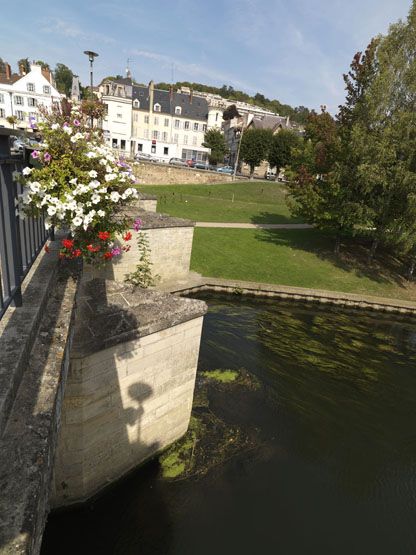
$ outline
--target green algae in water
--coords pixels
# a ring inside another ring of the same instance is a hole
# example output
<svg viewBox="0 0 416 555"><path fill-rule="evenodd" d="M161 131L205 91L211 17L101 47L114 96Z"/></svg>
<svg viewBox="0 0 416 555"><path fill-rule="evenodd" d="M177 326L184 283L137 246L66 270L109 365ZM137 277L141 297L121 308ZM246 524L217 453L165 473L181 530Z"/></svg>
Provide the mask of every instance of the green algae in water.
<svg viewBox="0 0 416 555"><path fill-rule="evenodd" d="M226 383L235 382L239 376L239 372L234 370L228 370L230 369L224 370L217 369L215 370L211 370L202 372L201 375L210 380L214 380L214 381L222 383Z"/></svg>

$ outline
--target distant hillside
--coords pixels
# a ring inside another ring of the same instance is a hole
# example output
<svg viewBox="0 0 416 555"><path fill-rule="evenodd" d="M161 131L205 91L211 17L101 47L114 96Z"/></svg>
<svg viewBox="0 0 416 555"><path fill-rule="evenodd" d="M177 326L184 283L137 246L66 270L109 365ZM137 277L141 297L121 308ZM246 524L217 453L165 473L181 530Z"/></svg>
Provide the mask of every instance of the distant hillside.
<svg viewBox="0 0 416 555"><path fill-rule="evenodd" d="M214 94L218 94L227 99L232 100L245 102L262 107L284 116L290 116L291 120L300 124L306 124L310 110L303 106L293 107L289 105L280 103L277 99L271 100L267 98L262 94L258 93L253 96L235 89L231 86L223 85L221 88L198 83L184 82L177 82L172 86L176 89L183 86L191 89ZM161 82L154 85L159 89L168 90L172 84Z"/></svg>

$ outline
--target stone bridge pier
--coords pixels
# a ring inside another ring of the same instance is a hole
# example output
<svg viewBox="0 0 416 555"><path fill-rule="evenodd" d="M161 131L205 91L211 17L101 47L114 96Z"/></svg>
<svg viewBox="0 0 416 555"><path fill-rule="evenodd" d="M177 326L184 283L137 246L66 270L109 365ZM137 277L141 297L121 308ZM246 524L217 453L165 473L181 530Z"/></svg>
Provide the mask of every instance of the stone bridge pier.
<svg viewBox="0 0 416 555"><path fill-rule="evenodd" d="M50 245L50 254L41 253L23 284L23 307L8 309L0 325L0 555L39 554L44 527L49 509L87 500L165 448L185 433L189 424L205 303L153 290L135 289L123 282L124 274L135 269L138 253L133 250L122 263L99 273L57 261L61 236ZM186 281L192 244L193 223L146 212L139 213L152 250L152 262L160 278L160 287ZM154 208L154 202L147 202L146 208Z"/></svg>

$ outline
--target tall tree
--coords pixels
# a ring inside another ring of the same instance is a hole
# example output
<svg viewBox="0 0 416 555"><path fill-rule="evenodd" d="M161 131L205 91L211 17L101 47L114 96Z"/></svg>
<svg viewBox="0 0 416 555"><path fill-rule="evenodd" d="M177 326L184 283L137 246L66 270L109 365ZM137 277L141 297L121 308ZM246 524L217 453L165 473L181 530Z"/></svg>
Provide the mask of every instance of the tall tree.
<svg viewBox="0 0 416 555"><path fill-rule="evenodd" d="M50 65L42 60L37 60L36 63L38 65L40 65L43 70L49 70L50 72Z"/></svg>
<svg viewBox="0 0 416 555"><path fill-rule="evenodd" d="M54 75L56 84L58 91L69 96L71 92L73 74L72 70L65 65L61 63L57 63L55 68Z"/></svg>
<svg viewBox="0 0 416 555"><path fill-rule="evenodd" d="M241 139L240 154L241 159L250 166L250 179L253 178L255 167L259 165L262 161L267 159L268 154L272 140L272 131L267 129L248 129L243 134Z"/></svg>
<svg viewBox="0 0 416 555"><path fill-rule="evenodd" d="M222 163L224 160L224 156L227 151L224 135L219 130L214 128L209 130L205 133L204 141L201 145L212 150L209 156L209 162L212 164Z"/></svg>

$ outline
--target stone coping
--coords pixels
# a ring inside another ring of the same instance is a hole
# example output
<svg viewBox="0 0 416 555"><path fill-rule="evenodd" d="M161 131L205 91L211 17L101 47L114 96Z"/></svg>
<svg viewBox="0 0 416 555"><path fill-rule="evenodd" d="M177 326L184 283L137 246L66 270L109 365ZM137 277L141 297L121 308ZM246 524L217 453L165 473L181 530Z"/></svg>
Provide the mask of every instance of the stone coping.
<svg viewBox="0 0 416 555"><path fill-rule="evenodd" d="M374 296L305 288L244 281L205 277L201 277L199 284L184 285L180 288L171 287L170 292L181 294L189 294L201 291L240 293L245 295L280 298L286 300L338 305L355 308L399 314L416 315L416 302Z"/></svg>
<svg viewBox="0 0 416 555"><path fill-rule="evenodd" d="M206 302L192 299L187 299L153 290L143 289L119 282L96 278L83 283L77 303L77 315L74 339L71 355L72 358L83 358L97 352L116 345L140 338L201 316L207 312Z"/></svg>
<svg viewBox="0 0 416 555"><path fill-rule="evenodd" d="M179 218L156 212L150 212L130 205L123 210L123 216L131 218L131 222L130 226L132 227L136 218L140 218L142 222L142 230L152 229L182 227L195 227L195 222L190 220Z"/></svg>
<svg viewBox="0 0 416 555"><path fill-rule="evenodd" d="M149 193L143 193L143 192L139 190L138 192L139 194L139 198L142 200L157 200L157 195L147 194Z"/></svg>

